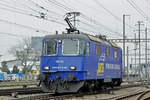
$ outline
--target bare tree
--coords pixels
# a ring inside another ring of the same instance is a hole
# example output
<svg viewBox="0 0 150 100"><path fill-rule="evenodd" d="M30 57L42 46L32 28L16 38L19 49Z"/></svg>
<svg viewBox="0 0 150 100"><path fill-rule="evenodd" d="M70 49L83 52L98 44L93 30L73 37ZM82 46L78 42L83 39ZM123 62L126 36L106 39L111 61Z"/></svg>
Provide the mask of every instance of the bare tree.
<svg viewBox="0 0 150 100"><path fill-rule="evenodd" d="M9 53L14 55L17 59L18 60L22 61L21 62L22 67L23 65L23 73L25 73L31 71L32 67L36 64L37 61L39 61L40 53L40 51L33 48L32 47L31 43L31 39L27 38L25 40L24 38L22 43L21 41L18 45L12 47L9 51Z"/></svg>

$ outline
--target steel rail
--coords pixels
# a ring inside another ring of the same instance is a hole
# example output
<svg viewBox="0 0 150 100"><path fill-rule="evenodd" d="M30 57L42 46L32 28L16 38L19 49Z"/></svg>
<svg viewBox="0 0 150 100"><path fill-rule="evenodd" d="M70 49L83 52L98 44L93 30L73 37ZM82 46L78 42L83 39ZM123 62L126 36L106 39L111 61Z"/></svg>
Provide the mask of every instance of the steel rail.
<svg viewBox="0 0 150 100"><path fill-rule="evenodd" d="M6 89L2 89L1 88L0 93L1 97L3 95L10 95L15 92L19 94L26 94L37 93L41 93L42 91L40 87L34 87L30 88L20 88Z"/></svg>
<svg viewBox="0 0 150 100"><path fill-rule="evenodd" d="M47 100L51 99L54 100L52 99L56 100L60 100L61 99L62 100L62 98L66 99L76 97L81 97L87 95L93 95L103 93L108 93L109 94L114 91L117 90L128 88L141 86L146 84L143 84L143 82L139 82L137 83L133 83L126 85L116 87L112 88L109 88L102 90L92 93L88 92L85 93L84 91L82 94L82 92L78 94L77 93L71 94L60 94L46 93L37 94L30 96L19 98L15 98L10 100L38 100L36 99L41 100ZM143 91L138 91L140 95ZM118 97L114 97L112 98L116 98ZM147 84L149 83L147 82L146 82ZM120 100L122 99L117 99Z"/></svg>
<svg viewBox="0 0 150 100"><path fill-rule="evenodd" d="M149 93L150 94L150 90L148 90L144 92L140 95L139 96L137 99L138 100L144 100L148 98L150 98L150 95L148 97L145 95Z"/></svg>

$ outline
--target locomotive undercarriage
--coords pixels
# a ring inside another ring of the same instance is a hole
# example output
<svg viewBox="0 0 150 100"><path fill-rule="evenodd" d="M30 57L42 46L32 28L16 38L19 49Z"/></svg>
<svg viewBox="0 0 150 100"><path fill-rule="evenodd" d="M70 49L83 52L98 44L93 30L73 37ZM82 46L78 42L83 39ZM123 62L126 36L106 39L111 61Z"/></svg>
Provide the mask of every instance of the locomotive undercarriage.
<svg viewBox="0 0 150 100"><path fill-rule="evenodd" d="M74 93L84 91L88 92L87 91L93 92L97 90L100 90L104 88L111 87L113 88L113 86L119 86L121 83L121 79L113 79L112 82L109 82L105 83L103 79L97 79L99 80L94 80L78 81L74 81L58 80L54 81L50 80L44 80L42 83L41 81L42 89L44 92L61 93Z"/></svg>
<svg viewBox="0 0 150 100"><path fill-rule="evenodd" d="M41 84L42 86L42 90L45 92L60 93L70 93L68 92L74 93L79 91L77 90L81 90L79 89L84 86L84 81L72 81L72 82L61 80L52 81L48 80L50 81L43 81Z"/></svg>

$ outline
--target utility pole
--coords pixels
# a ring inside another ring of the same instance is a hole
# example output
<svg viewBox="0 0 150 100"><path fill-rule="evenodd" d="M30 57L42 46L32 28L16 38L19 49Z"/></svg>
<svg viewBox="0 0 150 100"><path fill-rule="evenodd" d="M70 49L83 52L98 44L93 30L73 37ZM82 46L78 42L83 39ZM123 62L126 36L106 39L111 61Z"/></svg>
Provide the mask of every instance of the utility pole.
<svg viewBox="0 0 150 100"><path fill-rule="evenodd" d="M140 41L141 35L140 37L141 31L141 25L144 25L142 24L143 22L142 21L138 21L138 30L139 42L139 70L138 68L139 76L140 80L141 78L141 73L140 75L141 69L141 46Z"/></svg>
<svg viewBox="0 0 150 100"><path fill-rule="evenodd" d="M145 70L146 78L148 78L149 74L148 76L148 71L147 67L148 69L147 62L147 26L145 29L145 41L146 39L145 44Z"/></svg>
<svg viewBox="0 0 150 100"><path fill-rule="evenodd" d="M130 15L127 15L123 14L123 69L124 69L123 73L125 73L125 38L126 40L125 31L125 17Z"/></svg>
<svg viewBox="0 0 150 100"><path fill-rule="evenodd" d="M137 66L136 61L136 52L137 48L136 37L136 32L135 35L135 50L134 48L135 52L135 67L137 71L137 67L136 64Z"/></svg>
<svg viewBox="0 0 150 100"><path fill-rule="evenodd" d="M129 80L129 54L128 45L127 48L127 80Z"/></svg>
<svg viewBox="0 0 150 100"><path fill-rule="evenodd" d="M131 74L133 70L133 59L131 55L131 61L130 68L129 69L131 70ZM130 54L130 53L129 52L129 54ZM129 75L130 77L130 74Z"/></svg>
<svg viewBox="0 0 150 100"><path fill-rule="evenodd" d="M133 61L132 54L131 56L131 64L130 68L132 69Z"/></svg>
<svg viewBox="0 0 150 100"><path fill-rule="evenodd" d="M125 73L125 15L123 15L123 67Z"/></svg>

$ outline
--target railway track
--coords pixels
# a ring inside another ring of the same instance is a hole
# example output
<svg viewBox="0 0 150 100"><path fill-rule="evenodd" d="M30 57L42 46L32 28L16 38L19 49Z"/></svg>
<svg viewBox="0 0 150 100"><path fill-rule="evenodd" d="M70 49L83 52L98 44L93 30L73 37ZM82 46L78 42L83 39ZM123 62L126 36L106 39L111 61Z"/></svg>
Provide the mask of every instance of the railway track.
<svg viewBox="0 0 150 100"><path fill-rule="evenodd" d="M142 93L142 94L138 96L137 100L149 100L150 98L150 90L148 90Z"/></svg>
<svg viewBox="0 0 150 100"><path fill-rule="evenodd" d="M143 86L140 88L143 88L149 84L146 85L142 83L139 83L139 82L135 84L122 85L121 87L109 88L105 90L98 91L94 93L88 93L72 94L67 94L55 95L52 93L44 93L32 95L27 96L18 98L14 98L10 100L71 100L69 99L75 100L73 99L78 100L144 100L140 98L143 98L144 95L145 97L147 93L149 93L150 89L149 91L146 89L140 91L132 92L132 90L129 90L133 93L131 95L131 93L124 95L126 94L120 95L113 95L114 92L117 91L123 90L131 88L135 88L135 89L140 86ZM106 97L108 93L109 94L112 96L109 98L101 98L101 97L96 99L94 98L90 98L91 97L94 95L99 95L101 94L105 94ZM138 95L139 99L127 99L127 97L136 96L134 95ZM82 99L85 97L87 97L87 99ZM90 99L88 99L89 97ZM148 92L145 92L146 91ZM139 96L140 95L142 96Z"/></svg>
<svg viewBox="0 0 150 100"><path fill-rule="evenodd" d="M11 93L24 94L30 94L37 93L41 93L42 91L40 87L33 87L31 88L20 88L6 89L1 89L0 92L0 96L9 95L13 94Z"/></svg>
<svg viewBox="0 0 150 100"><path fill-rule="evenodd" d="M149 90L143 91L139 91L136 93L128 94L121 97L113 98L116 100L150 100L150 88Z"/></svg>
<svg viewBox="0 0 150 100"><path fill-rule="evenodd" d="M18 86L29 85L27 86L32 85L38 85L39 83L39 81L17 81L19 82L15 81L9 81L11 82L7 81L9 82L0 82L0 88L7 87L11 87Z"/></svg>

